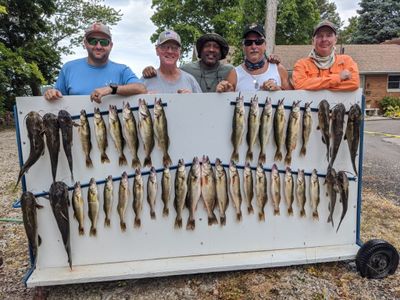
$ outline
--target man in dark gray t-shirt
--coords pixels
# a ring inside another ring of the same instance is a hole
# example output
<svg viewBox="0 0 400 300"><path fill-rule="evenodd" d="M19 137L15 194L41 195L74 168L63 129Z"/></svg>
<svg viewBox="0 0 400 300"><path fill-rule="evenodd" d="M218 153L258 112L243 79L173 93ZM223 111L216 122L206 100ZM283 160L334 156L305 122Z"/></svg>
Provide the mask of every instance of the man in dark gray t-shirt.
<svg viewBox="0 0 400 300"><path fill-rule="evenodd" d="M180 69L192 75L198 82L203 92L215 92L217 84L221 81L226 79L227 76L233 68L233 66L228 64L223 64L219 61L225 58L229 50L229 46L223 37L215 33L208 33L199 38L196 43L196 49L200 60L186 64L180 67ZM143 72L143 77L146 78L157 76L156 70L152 67L147 67Z"/></svg>

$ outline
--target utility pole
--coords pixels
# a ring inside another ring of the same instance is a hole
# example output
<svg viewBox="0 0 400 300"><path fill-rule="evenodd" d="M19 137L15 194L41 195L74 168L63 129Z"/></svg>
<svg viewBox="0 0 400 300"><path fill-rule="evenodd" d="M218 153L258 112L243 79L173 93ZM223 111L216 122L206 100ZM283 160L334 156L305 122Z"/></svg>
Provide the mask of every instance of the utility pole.
<svg viewBox="0 0 400 300"><path fill-rule="evenodd" d="M266 51L267 55L269 55L273 53L275 45L276 26L277 16L277 10L279 2L279 0L266 0L266 15L264 29L265 27L266 40L266 44L267 48Z"/></svg>

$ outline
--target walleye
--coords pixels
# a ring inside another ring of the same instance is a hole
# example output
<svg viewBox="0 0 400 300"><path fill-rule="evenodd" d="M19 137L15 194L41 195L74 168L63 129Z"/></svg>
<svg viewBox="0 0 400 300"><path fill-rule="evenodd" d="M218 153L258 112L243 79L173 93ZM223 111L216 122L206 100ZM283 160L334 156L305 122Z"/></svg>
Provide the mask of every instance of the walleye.
<svg viewBox="0 0 400 300"><path fill-rule="evenodd" d="M347 140L351 159L354 171L356 175L358 174L355 162L355 158L356 158L359 145L360 135L360 131L362 114L360 106L357 104L353 104L350 108L348 115L348 119L344 139Z"/></svg>
<svg viewBox="0 0 400 300"><path fill-rule="evenodd" d="M226 225L226 211L229 201L228 195L227 178L226 172L224 167L222 164L221 160L217 158L215 162L215 168L216 194L219 211L220 217L220 222L221 226Z"/></svg>
<svg viewBox="0 0 400 300"><path fill-rule="evenodd" d="M253 159L253 147L256 143L259 130L260 121L259 116L258 98L259 97L255 96L251 99L251 105L248 116L248 129L246 137L247 145L248 143L248 148L246 156L246 161L252 161Z"/></svg>
<svg viewBox="0 0 400 300"><path fill-rule="evenodd" d="M253 176L251 168L249 162L246 162L244 169L243 175L244 179L244 193L247 204L248 212L250 214L254 213L254 210L252 205L252 201L254 196L253 183Z"/></svg>
<svg viewBox="0 0 400 300"><path fill-rule="evenodd" d="M234 205L236 212L236 217L237 221L241 221L242 215L241 208L242 198L240 188L240 180L239 173L237 169L236 164L231 160L228 171L229 175L229 191L230 197Z"/></svg>
<svg viewBox="0 0 400 300"><path fill-rule="evenodd" d="M327 100L321 100L321 101L318 106L318 123L317 130L321 130L322 140L322 141L326 146L327 152L326 156L327 158L328 163L329 161L329 157L330 139L329 130L330 110L330 106Z"/></svg>
<svg viewBox="0 0 400 300"><path fill-rule="evenodd" d="M300 127L300 109L299 104L301 100L297 101L294 101L292 107L291 114L290 112L287 128L285 144L286 146L286 150L285 163L290 166L291 164L292 157L292 153L295 149L297 144L298 135Z"/></svg>
<svg viewBox="0 0 400 300"><path fill-rule="evenodd" d="M163 216L168 216L169 214L169 210L168 206L170 198L171 188L171 178L170 171L169 167L165 167L162 174L161 187L162 192L161 195L162 200L164 205L163 210Z"/></svg>
<svg viewBox="0 0 400 300"><path fill-rule="evenodd" d="M152 164L151 157L151 153L154 147L154 136L153 123L150 112L147 105L146 101L143 99L139 99L139 131L141 138L143 142L144 151L145 153L144 166L151 166Z"/></svg>
<svg viewBox="0 0 400 300"><path fill-rule="evenodd" d="M89 184L88 195L88 211L90 222L91 220L90 236L96 236L97 234L97 223L99 212L99 204L98 195L97 184L94 178L91 178Z"/></svg>
<svg viewBox="0 0 400 300"><path fill-rule="evenodd" d="M195 213L197 206L199 200L201 195L201 174L200 163L198 157L194 157L188 176L187 181L187 190L186 205L189 210L189 217L187 223L186 230L194 230L195 226Z"/></svg>
<svg viewBox="0 0 400 300"><path fill-rule="evenodd" d="M156 219L155 207L156 203L157 191L158 187L156 171L154 167L151 167L147 182L147 201L150 207L150 213L151 219Z"/></svg>
<svg viewBox="0 0 400 300"><path fill-rule="evenodd" d="M129 189L128 176L125 170L122 174L118 193L118 198L117 211L120 218L120 227L123 232L126 231L125 213L128 205L129 193Z"/></svg>
<svg viewBox="0 0 400 300"><path fill-rule="evenodd" d="M174 207L177 213L175 221L175 228L181 228L182 226L182 212L185 205L185 201L187 194L187 186L186 175L185 164L183 159L179 159L178 164L178 166L176 172L174 186L175 184L175 190Z"/></svg>
<svg viewBox="0 0 400 300"><path fill-rule="evenodd" d="M124 137L126 141L132 155L132 168L140 168L141 166L138 154L139 143L135 117L131 111L129 102L123 105L123 129Z"/></svg>
<svg viewBox="0 0 400 300"><path fill-rule="evenodd" d="M43 121L44 131L46 138L46 142L49 153L51 165L53 181L54 183L56 180L56 176L57 170L58 160L60 145L60 139L58 119L57 116L52 113L46 113L43 117Z"/></svg>
<svg viewBox="0 0 400 300"><path fill-rule="evenodd" d="M312 128L312 122L311 105L312 101L310 102L306 102L305 105L305 109L303 114L302 125L302 147L300 151L300 156L305 156L306 154L306 147L307 143L308 143Z"/></svg>
<svg viewBox="0 0 400 300"><path fill-rule="evenodd" d="M280 177L278 169L275 163L272 167L271 174L271 194L273 202L274 210L274 215L280 215L280 209L279 207L281 199L280 182Z"/></svg>
<svg viewBox="0 0 400 300"><path fill-rule="evenodd" d="M110 133L113 140L116 148L119 155L119 166L127 165L127 161L123 151L125 143L125 142L122 136L122 128L118 115L117 107L112 105L109 105L109 123Z"/></svg>
<svg viewBox="0 0 400 300"><path fill-rule="evenodd" d="M259 163L256 170L256 195L257 203L259 210L259 215L258 213L259 221L265 221L265 214L264 209L266 204L268 200L267 193L267 180L265 172L261 163Z"/></svg>
<svg viewBox="0 0 400 300"><path fill-rule="evenodd" d="M319 181L316 169L313 169L310 179L310 195L312 210L312 215L314 219L319 220L318 207L320 200L320 190Z"/></svg>
<svg viewBox="0 0 400 300"><path fill-rule="evenodd" d="M111 175L109 175L106 179L106 181L104 185L103 196L103 210L105 214L105 217L104 226L109 227L110 227L111 220L110 222L112 208L113 200L113 179Z"/></svg>
<svg viewBox="0 0 400 300"><path fill-rule="evenodd" d="M287 211L289 216L292 216L293 214L293 205L292 207L294 200L294 181L292 173L290 167L286 167L286 171L284 181L285 185L284 189L285 193L285 199L288 207Z"/></svg>
<svg viewBox="0 0 400 300"><path fill-rule="evenodd" d="M346 214L348 207L348 201L349 185L349 181L347 176L345 172L343 171L339 171L337 175L337 180L338 188L340 196L340 202L342 203L342 207L343 207L340 221L336 231L337 233L343 220Z"/></svg>
<svg viewBox="0 0 400 300"><path fill-rule="evenodd" d="M214 209L216 204L216 185L214 175L210 161L208 156L203 156L202 164L201 169L201 194L204 201L204 204L206 208L208 217L208 225L218 224L217 218L214 213Z"/></svg>
<svg viewBox="0 0 400 300"><path fill-rule="evenodd" d="M163 107L161 99L155 100L154 109L154 133L157 140L159 146L163 153L163 164L165 167L171 165L172 163L171 159L168 153L168 150L170 142L168 133L168 129L167 120Z"/></svg>
<svg viewBox="0 0 400 300"><path fill-rule="evenodd" d="M135 176L133 182L133 208L135 215L134 223L134 227L140 227L141 225L141 215L143 207L143 201L144 189L143 178L142 178L140 169L136 169L135 174Z"/></svg>
<svg viewBox="0 0 400 300"><path fill-rule="evenodd" d="M330 159L329 166L332 167L336 158L342 139L343 135L344 118L346 111L345 107L341 102L334 107L331 115L332 121L331 128L331 132L332 142L330 150Z"/></svg>
<svg viewBox="0 0 400 300"><path fill-rule="evenodd" d="M74 216L78 223L78 229L79 235L84 235L84 201L82 195L81 186L79 181L77 181L74 186L74 188L72 196L72 203L74 214Z"/></svg>
<svg viewBox="0 0 400 300"><path fill-rule="evenodd" d="M276 147L277 147L276 152L274 158L275 161L280 161L282 160L282 156L281 147L283 145L284 137L285 116L284 99L284 98L280 100L278 100L278 105L275 112L274 117L273 123L274 125L274 136Z"/></svg>
<svg viewBox="0 0 400 300"><path fill-rule="evenodd" d="M66 155L69 167L71 174L71 180L74 181L73 172L73 160L72 156L73 134L73 123L71 115L65 110L60 110L58 114L58 121L61 132L63 148Z"/></svg>
<svg viewBox="0 0 400 300"><path fill-rule="evenodd" d="M44 207L38 204L37 204L35 196L30 192L27 191L22 194L21 199L21 206L25 231L28 241L29 245L32 250L32 252L34 259L33 266L35 266L37 261L38 249L41 243L41 239L38 233L37 213L36 209L40 209Z"/></svg>
<svg viewBox="0 0 400 300"><path fill-rule="evenodd" d="M242 142L242 139L245 128L245 118L244 116L245 112L243 95L241 98L240 93L239 95L236 99L236 103L233 116L232 127L231 141L233 146L233 152L231 156L231 161L232 159L235 163L239 161L239 148Z"/></svg>
<svg viewBox="0 0 400 300"><path fill-rule="evenodd" d="M79 133L83 151L86 157L86 167L90 167L89 168L93 167L93 164L91 159L90 154L92 148L91 139L91 135L90 126L87 117L86 112L83 108L80 113L80 122Z"/></svg>
<svg viewBox="0 0 400 300"><path fill-rule="evenodd" d="M300 215L301 217L305 217L306 215L305 210L306 196L305 192L306 188L305 177L304 170L298 170L297 180L296 189L297 202L300 208Z"/></svg>
<svg viewBox="0 0 400 300"><path fill-rule="evenodd" d="M36 112L32 111L27 114L26 121L26 126L30 143L30 151L29 156L20 170L16 185L15 185L14 189L17 187L23 175L36 163L40 156L44 154L44 149L45 145L43 136L44 132L43 127L43 122L42 117Z"/></svg>
<svg viewBox="0 0 400 300"><path fill-rule="evenodd" d="M326 195L330 197L330 201L328 206L329 212L329 214L327 222L331 222L332 223L332 227L334 227L333 216L334 211L336 202L338 189L336 179L336 172L334 168L328 167L327 174L325 180L325 184L327 184L327 191Z"/></svg>
<svg viewBox="0 0 400 300"><path fill-rule="evenodd" d="M108 146L107 133L105 123L99 108L94 108L94 120L95 134L98 147L100 151L101 157L101 163L109 163L110 161L106 153L106 150Z"/></svg>
<svg viewBox="0 0 400 300"><path fill-rule="evenodd" d="M49 198L52 209L54 215L60 232L62 237L63 243L68 257L68 261L71 271L72 269L71 247L70 245L70 232L68 208L70 204L68 192L68 186L63 182L54 182L51 186L49 192Z"/></svg>
<svg viewBox="0 0 400 300"><path fill-rule="evenodd" d="M271 132L273 125L272 107L272 103L271 98L267 97L265 103L261 116L260 121L259 135L260 149L259 159L258 162L264 164L266 161L266 153L265 155L267 145Z"/></svg>

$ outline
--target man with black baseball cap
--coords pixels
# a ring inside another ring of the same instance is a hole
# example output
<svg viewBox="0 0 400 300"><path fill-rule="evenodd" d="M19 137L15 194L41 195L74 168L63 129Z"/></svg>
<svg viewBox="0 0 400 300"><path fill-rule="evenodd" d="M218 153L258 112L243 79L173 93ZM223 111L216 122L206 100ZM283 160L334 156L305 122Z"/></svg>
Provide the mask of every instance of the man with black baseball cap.
<svg viewBox="0 0 400 300"><path fill-rule="evenodd" d="M104 24L96 22L86 28L83 42L88 54L85 58L78 59L65 63L60 72L54 89L50 89L45 92L44 97L48 100L56 100L60 98L64 95L90 95L90 100L100 103L103 96L116 94L124 96L130 96L136 94L141 94L147 92L145 87L128 66L114 62L108 59L113 46L110 28Z"/></svg>
<svg viewBox="0 0 400 300"><path fill-rule="evenodd" d="M188 63L180 67L180 69L192 75L198 82L203 92L215 92L217 84L226 78L229 73L233 68L232 65L220 63L220 60L225 59L229 51L229 46L225 39L217 33L206 33L196 40L196 48L199 61ZM152 67L146 67L143 71L144 78L148 78L156 76L156 70Z"/></svg>
<svg viewBox="0 0 400 300"><path fill-rule="evenodd" d="M339 55L335 53L335 47L337 40L337 30L335 25L331 22L327 20L323 20L314 28L312 42L313 48L307 58L303 58L296 62L293 71L292 78L295 89L316 90L328 89L334 91L348 91L357 89L360 85L358 67L349 55Z"/></svg>

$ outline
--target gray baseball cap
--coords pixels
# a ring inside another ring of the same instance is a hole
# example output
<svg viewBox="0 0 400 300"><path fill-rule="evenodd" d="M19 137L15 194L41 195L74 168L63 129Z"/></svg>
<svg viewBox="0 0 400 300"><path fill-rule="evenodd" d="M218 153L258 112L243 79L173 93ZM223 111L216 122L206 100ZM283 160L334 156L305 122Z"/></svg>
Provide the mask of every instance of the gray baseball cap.
<svg viewBox="0 0 400 300"><path fill-rule="evenodd" d="M99 22L95 22L85 29L85 37L86 37L93 33L101 33L105 34L111 39L112 37L110 29L108 26L103 24Z"/></svg>
<svg viewBox="0 0 400 300"><path fill-rule="evenodd" d="M170 40L177 42L181 47L181 39L179 35L174 31L170 30L166 30L162 32L161 32L159 36L157 41L156 46L158 46L168 41L172 41Z"/></svg>

